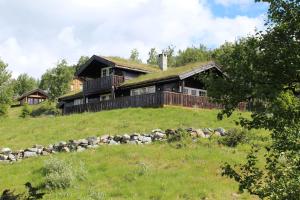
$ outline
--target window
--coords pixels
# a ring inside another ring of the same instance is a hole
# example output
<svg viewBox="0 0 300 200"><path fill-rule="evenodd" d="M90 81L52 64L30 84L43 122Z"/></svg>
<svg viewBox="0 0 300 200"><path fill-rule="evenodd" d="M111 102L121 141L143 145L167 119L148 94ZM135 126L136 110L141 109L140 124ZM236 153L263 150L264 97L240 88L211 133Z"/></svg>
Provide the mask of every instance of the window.
<svg viewBox="0 0 300 200"><path fill-rule="evenodd" d="M111 67L104 67L106 68L102 68L101 71L101 77L104 77L109 76L113 74L113 68Z"/></svg>
<svg viewBox="0 0 300 200"><path fill-rule="evenodd" d="M135 96L145 94L155 93L156 89L155 86L148 86L150 87L146 87L134 89L131 90L131 96Z"/></svg>
<svg viewBox="0 0 300 200"><path fill-rule="evenodd" d="M83 104L83 99L75 99L74 101L74 105L79 105Z"/></svg>
<svg viewBox="0 0 300 200"><path fill-rule="evenodd" d="M191 95L196 96L197 96L197 90L191 90Z"/></svg>
<svg viewBox="0 0 300 200"><path fill-rule="evenodd" d="M111 99L112 99L112 95L110 94L106 94L104 95L100 95L100 101L105 101Z"/></svg>
<svg viewBox="0 0 300 200"><path fill-rule="evenodd" d="M194 96L207 96L207 91L202 89L198 89L194 88L184 87L183 89L183 93L186 94Z"/></svg>

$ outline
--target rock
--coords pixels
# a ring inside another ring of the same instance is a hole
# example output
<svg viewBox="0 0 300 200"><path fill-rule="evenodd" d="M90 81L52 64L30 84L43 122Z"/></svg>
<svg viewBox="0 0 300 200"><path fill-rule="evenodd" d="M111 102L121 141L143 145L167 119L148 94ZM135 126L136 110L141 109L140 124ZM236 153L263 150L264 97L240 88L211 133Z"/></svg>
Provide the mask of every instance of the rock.
<svg viewBox="0 0 300 200"><path fill-rule="evenodd" d="M12 161L16 161L16 158L13 154L9 154L8 157L9 160Z"/></svg>
<svg viewBox="0 0 300 200"><path fill-rule="evenodd" d="M154 129L153 128L152 133L159 132L163 133L164 132L160 129Z"/></svg>
<svg viewBox="0 0 300 200"><path fill-rule="evenodd" d="M25 149L25 151L37 153L38 151L38 149L36 148L27 148L29 149Z"/></svg>
<svg viewBox="0 0 300 200"><path fill-rule="evenodd" d="M57 146L61 147L61 148L66 146L67 144L68 143L64 141L60 141Z"/></svg>
<svg viewBox="0 0 300 200"><path fill-rule="evenodd" d="M111 139L108 144L111 145L119 145L119 143L112 139Z"/></svg>
<svg viewBox="0 0 300 200"><path fill-rule="evenodd" d="M97 140L99 139L95 136L90 136L92 137L88 137L87 140L89 145L94 145L98 144L100 140Z"/></svg>
<svg viewBox="0 0 300 200"><path fill-rule="evenodd" d="M79 139L78 141L79 145L88 145L88 140L84 139Z"/></svg>
<svg viewBox="0 0 300 200"><path fill-rule="evenodd" d="M76 151L78 152L82 152L85 151L85 148L84 148L80 146L78 146Z"/></svg>
<svg viewBox="0 0 300 200"><path fill-rule="evenodd" d="M121 143L122 141L122 143L126 143L131 139L130 135L126 134L125 133L122 137Z"/></svg>
<svg viewBox="0 0 300 200"><path fill-rule="evenodd" d="M37 156L36 152L30 151L25 151L24 154L24 158L34 157Z"/></svg>
<svg viewBox="0 0 300 200"><path fill-rule="evenodd" d="M176 134L176 131L172 129L167 129L165 132L165 133L167 136L168 137Z"/></svg>
<svg viewBox="0 0 300 200"><path fill-rule="evenodd" d="M8 155L12 153L12 150L9 148L2 148L0 152L1 154Z"/></svg>
<svg viewBox="0 0 300 200"><path fill-rule="evenodd" d="M224 128L220 127L216 129L214 130L218 132L219 132L221 136L225 136L226 134L226 130Z"/></svg>
<svg viewBox="0 0 300 200"><path fill-rule="evenodd" d="M61 152L70 152L70 149L67 147L63 147L61 150Z"/></svg>
<svg viewBox="0 0 300 200"><path fill-rule="evenodd" d="M151 143L152 141L151 137L141 136L141 138L139 140L143 143Z"/></svg>
<svg viewBox="0 0 300 200"><path fill-rule="evenodd" d="M196 131L197 137L200 137L205 138L205 134L204 133L201 129L197 129Z"/></svg>
<svg viewBox="0 0 300 200"><path fill-rule="evenodd" d="M158 139L158 140L161 139L165 138L166 136L167 135L161 132L156 132L153 134L153 138Z"/></svg>
<svg viewBox="0 0 300 200"><path fill-rule="evenodd" d="M222 136L220 132L216 131L215 131L213 135L218 136Z"/></svg>
<svg viewBox="0 0 300 200"><path fill-rule="evenodd" d="M42 156L46 156L50 154L50 153L46 151L42 151L41 154Z"/></svg>
<svg viewBox="0 0 300 200"><path fill-rule="evenodd" d="M203 129L202 130L205 135L211 135L212 133L211 129L205 128Z"/></svg>
<svg viewBox="0 0 300 200"><path fill-rule="evenodd" d="M113 140L117 142L120 142L122 140L122 136L121 135L117 135L113 137Z"/></svg>
<svg viewBox="0 0 300 200"><path fill-rule="evenodd" d="M100 137L100 142L107 143L109 138L110 138L110 135L103 135L101 136Z"/></svg>
<svg viewBox="0 0 300 200"><path fill-rule="evenodd" d="M0 161L3 161L8 159L8 156L3 154L0 154Z"/></svg>

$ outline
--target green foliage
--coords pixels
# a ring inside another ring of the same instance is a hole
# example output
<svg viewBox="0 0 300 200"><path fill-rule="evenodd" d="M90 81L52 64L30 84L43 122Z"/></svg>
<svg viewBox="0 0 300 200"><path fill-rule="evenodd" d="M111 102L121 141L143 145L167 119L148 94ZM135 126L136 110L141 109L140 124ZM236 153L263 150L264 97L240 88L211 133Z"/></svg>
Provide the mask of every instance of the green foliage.
<svg viewBox="0 0 300 200"><path fill-rule="evenodd" d="M11 191L7 189L6 190L5 189L0 197L0 200L21 200L22 194L13 194L16 192L12 191Z"/></svg>
<svg viewBox="0 0 300 200"><path fill-rule="evenodd" d="M30 116L32 112L31 106L30 108L28 105L29 104L24 104L22 109L21 112L20 117L25 118Z"/></svg>
<svg viewBox="0 0 300 200"><path fill-rule="evenodd" d="M13 91L11 78L11 74L7 69L8 65L6 64L0 59L0 116L3 116L7 114L8 107L9 107L12 101Z"/></svg>
<svg viewBox="0 0 300 200"><path fill-rule="evenodd" d="M26 92L27 92L36 88L37 88L37 80L35 80L32 76L31 78L28 74L24 73L25 74L20 74L16 80L14 82L14 93L16 96L20 96Z"/></svg>
<svg viewBox="0 0 300 200"><path fill-rule="evenodd" d="M84 65L89 59L89 57L87 56L81 56L78 61L77 64L73 67L75 67L75 71L78 71L82 65Z"/></svg>
<svg viewBox="0 0 300 200"><path fill-rule="evenodd" d="M77 180L81 180L85 178L86 172L83 165L81 163L80 167L80 171L79 169L75 167L74 163L66 162L63 160L61 160L54 158L51 159L46 161L43 169L45 177L45 187L52 190L57 189L64 189L68 188L72 186L76 183Z"/></svg>
<svg viewBox="0 0 300 200"><path fill-rule="evenodd" d="M147 64L156 65L158 64L158 60L156 59L158 59L158 55L155 48L151 48L148 54L149 56L148 61L147 59Z"/></svg>
<svg viewBox="0 0 300 200"><path fill-rule="evenodd" d="M133 49L131 52L129 59L132 61L139 63L142 63L141 59L139 57L139 53L137 49Z"/></svg>
<svg viewBox="0 0 300 200"><path fill-rule="evenodd" d="M201 45L197 48L198 47L188 47L187 49L178 51L178 55L176 57L176 66L183 66L189 63L198 62L208 61L211 60L211 54L209 50L203 45Z"/></svg>
<svg viewBox="0 0 300 200"><path fill-rule="evenodd" d="M48 91L50 98L50 100L54 101L55 100L60 96L66 93L70 90L70 83L73 79L75 70L73 66L68 66L67 62L65 60L61 60L63 61L58 62L56 67L48 70L45 74L43 74L41 79L40 88L41 88Z"/></svg>
<svg viewBox="0 0 300 200"><path fill-rule="evenodd" d="M247 128L264 128L272 131L272 144L267 148L268 152L265 156L265 170L264 172L257 168L257 160L252 151L247 158L248 162L244 165L240 166L241 170L234 169L229 165L227 165L224 175L234 178L239 183L241 188L248 190L251 194L256 194L262 198L273 199L300 199L300 170L299 166L300 154L300 139L299 135L300 125L300 101L299 97L300 93L300 27L300 5L298 0L257 0L257 2L269 2L268 18L266 30L262 32L257 32L256 37L249 37L238 41L234 44L230 45L226 45L215 54L218 62L222 65L222 69L227 75L223 77L208 77L209 82L208 93L216 102L225 104L225 108L219 116L221 118L225 115L230 116L233 110L237 107L238 103L244 101L249 103L252 113L251 119L241 118L240 124Z"/></svg>
<svg viewBox="0 0 300 200"><path fill-rule="evenodd" d="M50 101L46 101L42 103L39 107L35 107L32 109L31 116L35 117L42 116L52 115L53 116L57 116L61 114L61 111L56 107L55 103L49 102Z"/></svg>
<svg viewBox="0 0 300 200"><path fill-rule="evenodd" d="M232 129L228 130L226 135L224 136L219 138L218 141L221 144L231 147L236 147L238 144L243 143L247 140L247 131L245 129L241 130L237 129Z"/></svg>

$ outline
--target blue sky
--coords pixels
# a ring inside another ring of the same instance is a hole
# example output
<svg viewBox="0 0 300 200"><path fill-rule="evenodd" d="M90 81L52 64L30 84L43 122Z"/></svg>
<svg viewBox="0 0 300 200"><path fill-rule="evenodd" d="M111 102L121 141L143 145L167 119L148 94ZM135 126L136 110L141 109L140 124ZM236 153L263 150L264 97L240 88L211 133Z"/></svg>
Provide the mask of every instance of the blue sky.
<svg viewBox="0 0 300 200"><path fill-rule="evenodd" d="M238 38L254 33L255 28L262 29L267 9L267 5L248 0L125 0L21 0L0 0L1 11L0 16L0 58L9 64L9 68L15 77L21 73L27 73L38 78L49 68L53 67L58 60L65 59L70 63L75 63L81 55L92 56L93 54L106 56L111 55L125 57L129 57L130 52L133 48L137 48L143 61L146 61L149 49L155 47L159 51L172 44L178 50L189 46L203 44L211 48L217 47L226 41L234 41Z"/></svg>

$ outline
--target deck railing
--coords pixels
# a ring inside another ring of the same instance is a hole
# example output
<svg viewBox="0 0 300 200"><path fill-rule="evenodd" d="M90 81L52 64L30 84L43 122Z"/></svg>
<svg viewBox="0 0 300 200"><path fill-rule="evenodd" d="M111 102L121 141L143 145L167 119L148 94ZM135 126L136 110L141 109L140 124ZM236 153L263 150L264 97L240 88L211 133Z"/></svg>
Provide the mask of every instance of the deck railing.
<svg viewBox="0 0 300 200"><path fill-rule="evenodd" d="M123 81L124 83L124 77L122 76L110 75L112 76L103 77L91 80L88 80L84 82L83 87L83 92L86 96L87 95L104 91L108 90L108 91L112 89L113 86L119 86Z"/></svg>
<svg viewBox="0 0 300 200"><path fill-rule="evenodd" d="M203 108L212 109L214 108L219 109L223 108L223 106L219 104L211 103L208 97L202 96L193 96L180 93L166 92L157 92L159 93L146 94L135 96L131 96L121 97L105 101L90 103L80 105L72 106L65 106L63 112L65 114L77 113L88 112L95 112L105 110L117 109L135 107L161 107L164 105L171 105L187 107ZM239 109L243 111L246 110L246 105L242 103L239 105Z"/></svg>

